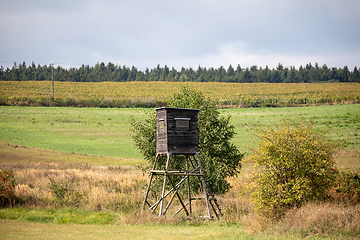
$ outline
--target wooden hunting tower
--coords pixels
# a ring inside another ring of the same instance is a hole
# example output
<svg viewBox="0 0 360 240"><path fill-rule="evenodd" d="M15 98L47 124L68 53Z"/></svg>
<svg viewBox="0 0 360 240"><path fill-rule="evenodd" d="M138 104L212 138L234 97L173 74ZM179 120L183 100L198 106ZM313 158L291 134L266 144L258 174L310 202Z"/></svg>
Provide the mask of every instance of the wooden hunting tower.
<svg viewBox="0 0 360 240"><path fill-rule="evenodd" d="M156 120L157 132L156 155L148 186L143 203L143 209L148 205L148 211L155 212L158 206L160 206L159 212L159 216L165 215L174 199L176 195L181 208L173 214L175 215L184 210L187 216L192 215L192 200L204 199L206 206L206 214L205 218L212 219L211 208L218 219L221 214L220 208L215 197L207 187L198 152L198 117L199 109L189 109L164 107L156 109L158 119ZM151 204L150 191L154 191L151 187L152 179L159 176L164 178L160 198L157 198L156 192L152 194L155 198L154 203ZM203 197L194 197L191 195L190 182L190 177L195 177L198 181L202 188ZM174 161L173 155L184 155L183 159L179 157L177 161L186 161L183 165L179 162L185 169L171 169L171 161ZM179 191L180 187L187 179L187 204L183 200L184 195ZM158 160L163 156L166 156L166 162ZM169 200L165 198L171 196Z"/></svg>

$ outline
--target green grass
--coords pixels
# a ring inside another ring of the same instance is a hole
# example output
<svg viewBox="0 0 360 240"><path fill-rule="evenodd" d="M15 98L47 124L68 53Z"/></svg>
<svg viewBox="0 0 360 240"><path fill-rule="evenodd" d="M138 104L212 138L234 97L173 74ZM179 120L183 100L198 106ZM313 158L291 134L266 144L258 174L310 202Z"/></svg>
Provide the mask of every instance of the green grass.
<svg viewBox="0 0 360 240"><path fill-rule="evenodd" d="M8 220L2 220L0 226L0 239L53 239L94 239L98 240L105 239L172 239L211 239L264 240L273 240L277 239L281 240L294 239L332 239L336 240L347 239L354 239L347 234L318 235L301 236L301 234L289 232L279 235L269 231L256 234L249 234L240 224L224 224L220 222L204 222L197 224L186 223L178 224L143 224L135 225L119 224L97 225L75 224L54 224L34 222L28 222Z"/></svg>
<svg viewBox="0 0 360 240"><path fill-rule="evenodd" d="M75 208L51 209L43 209L31 210L23 208L9 208L7 209L0 209L0 219L17 220L24 220L29 222L48 223L69 224L67 223L78 224L95 224L99 225L108 224L114 224L117 214L112 212L100 211L92 211L83 209Z"/></svg>
<svg viewBox="0 0 360 240"><path fill-rule="evenodd" d="M56 108L34 107L0 107L0 140L4 142L43 149L53 150L61 152L118 157L128 159L141 159L140 153L133 147L133 143L130 139L130 117L132 116L136 119L143 117L145 109L111 109L89 108Z"/></svg>
<svg viewBox="0 0 360 240"><path fill-rule="evenodd" d="M230 115L232 119L231 123L235 126L236 131L238 134L233 142L243 151L249 151L250 148L256 147L259 140L256 136L260 128L279 125L282 121L286 119L297 122L304 121L309 124L313 125L314 129L315 130L320 132L338 144L340 148L346 151L358 151L360 148L360 104L356 104L352 105L336 105L290 108L291 107L282 108L263 108L241 109L228 109L220 110L222 113Z"/></svg>
<svg viewBox="0 0 360 240"><path fill-rule="evenodd" d="M71 154L71 153L110 157L114 157L139 161L142 157L131 141L130 118L140 119L146 116L145 111L155 111L151 109L114 109L92 108L57 108L35 107L10 107L0 106L0 141L24 146L56 151ZM243 152L249 152L251 148L255 147L258 141L256 136L260 128L267 126L274 126L279 124L285 119L296 121L304 120L313 125L316 130L320 131L337 143L346 152L355 152L355 159L359 158L357 153L360 148L360 103L351 105L337 105L291 108L262 108L240 109L223 109L219 111L226 115L231 115L237 134L234 143Z"/></svg>
<svg viewBox="0 0 360 240"><path fill-rule="evenodd" d="M221 239L241 239L252 240L263 239L267 240L278 239L301 239L293 236L273 236L267 233L263 233L255 235L249 234L238 224L222 224L215 222L207 222L195 225L185 224L154 224L126 225L122 224L118 225L95 225L53 224L36 223L28 222L10 221L6 220L1 223L0 228L0 235L1 239L44 239L45 235L47 239L134 239ZM335 239L346 239L344 238L332 238ZM311 239L321 239L319 238L308 238Z"/></svg>
<svg viewBox="0 0 360 240"><path fill-rule="evenodd" d="M0 239L46 239L60 239L131 239L277 239L275 238L265 238L249 236L245 233L237 225L231 226L209 226L205 225L199 226L193 226L157 225L148 224L144 225L107 225L103 226L93 225L68 225L50 224L30 223L10 221L1 222L0 229Z"/></svg>

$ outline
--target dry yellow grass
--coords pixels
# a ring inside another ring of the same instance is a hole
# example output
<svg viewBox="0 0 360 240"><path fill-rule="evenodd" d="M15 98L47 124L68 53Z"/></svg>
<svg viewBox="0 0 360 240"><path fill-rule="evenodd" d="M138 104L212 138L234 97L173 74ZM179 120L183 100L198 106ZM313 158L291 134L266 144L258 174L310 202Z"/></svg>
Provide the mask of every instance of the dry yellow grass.
<svg viewBox="0 0 360 240"><path fill-rule="evenodd" d="M144 189L148 180L147 176L133 166L103 166L83 165L79 163L71 163L64 161L53 162L52 158L46 161L46 156L36 155L23 162L19 158L14 162L0 158L0 168L12 168L16 175L17 182L16 193L18 200L17 204L29 208L53 208L67 206L85 208L92 210L113 211L119 212L117 222L123 224L138 224L155 222L162 223L176 223L182 221L182 218L172 218L168 217L159 219L154 215L141 211L141 205L144 195ZM249 200L249 192L251 192L251 182L250 178L253 168L251 164L244 163L241 173L238 177L229 179L229 181L233 187L229 192L222 196L217 196L224 215L221 221L241 223L248 232L253 233L261 231L273 231L281 235L285 235L289 232L305 237L317 235L324 235L345 232L355 238L360 236L360 205L344 207L330 203L309 203L297 209L293 209L279 221L273 222L256 214ZM22 148L18 147L14 150L21 150L25 156L26 150L32 153L33 149ZM338 165L344 167L349 166L339 159ZM36 163L36 157L45 157ZM195 205L194 208L198 207L200 210L201 205ZM61 191L66 191L61 198ZM6 145L10 150L14 147ZM58 197L54 190L58 190ZM201 220L195 218L194 222Z"/></svg>
<svg viewBox="0 0 360 240"><path fill-rule="evenodd" d="M16 205L17 206L33 209L72 207L88 209L93 211L108 210L119 213L117 221L126 224L131 224L150 223L156 221L159 223L175 223L183 220L185 214L179 214L183 217L173 218L169 215L157 221L157 216L141 209L143 199L146 185L148 181L148 176L141 171L131 166L94 166L73 164L35 163L18 163L14 164L8 163L3 163L0 168L12 168L15 174L17 184L15 189ZM198 221L204 213L205 206L204 203L196 201L193 205L193 221Z"/></svg>
<svg viewBox="0 0 360 240"><path fill-rule="evenodd" d="M98 211L114 211L119 213L116 221L120 224L139 224L156 222L161 223L180 223L184 218L172 218L168 216L158 219L156 215L141 211L141 204L143 199L144 189L148 180L147 176L135 168L130 166L121 167L115 166L94 166L63 163L59 164L51 163L3 163L1 168L12 168L15 172L18 185L16 187L17 204L30 209L66 207L78 207ZM238 177L229 179L233 187L229 192L222 196L217 196L224 215L221 220L226 223L236 222L241 224L245 230L252 234L262 231L272 231L283 236L290 232L301 237L313 236L318 234L325 235L334 235L344 232L353 236L360 236L360 205L344 207L331 203L310 203L298 208L290 210L283 218L275 222L265 217L259 216L253 209L248 197L252 167L246 163L243 171ZM199 204L194 204L195 212L204 207ZM190 222L195 223L202 220L195 216Z"/></svg>
<svg viewBox="0 0 360 240"><path fill-rule="evenodd" d="M274 84L268 83L229 83L207 82L202 83L196 82L188 82L184 83L180 82L95 82L88 83L78 82L55 82L55 98L70 99L96 99L115 100L134 99L163 101L181 86L185 85L203 92L205 96L213 100L226 101L249 101L262 99L278 101L281 99L295 100L304 99L315 101L331 99L332 97L336 101L349 101L360 98L360 83L278 83ZM24 81L14 82L0 81L0 90L3 97L7 98L16 97L39 98L47 98L51 97L52 87L51 81Z"/></svg>
<svg viewBox="0 0 360 240"><path fill-rule="evenodd" d="M66 206L73 206L87 208L94 210L108 209L113 210L120 210L127 212L136 209L142 200L143 191L142 191L146 178L139 169L138 171L133 167L117 167L109 166L105 167L97 166L88 166L59 164L38 164L34 163L22 164L15 164L17 165L6 164L6 168L12 168L15 172L17 183L15 193L21 205L31 208L36 208Z"/></svg>
<svg viewBox="0 0 360 240"><path fill-rule="evenodd" d="M339 206L338 204L330 203L309 203L300 208L296 208L291 210L278 222L276 227L282 229L282 231L291 231L295 230L297 231L301 230L302 234L308 235L323 234L331 234L335 232L351 232L360 237L360 204L351 206Z"/></svg>

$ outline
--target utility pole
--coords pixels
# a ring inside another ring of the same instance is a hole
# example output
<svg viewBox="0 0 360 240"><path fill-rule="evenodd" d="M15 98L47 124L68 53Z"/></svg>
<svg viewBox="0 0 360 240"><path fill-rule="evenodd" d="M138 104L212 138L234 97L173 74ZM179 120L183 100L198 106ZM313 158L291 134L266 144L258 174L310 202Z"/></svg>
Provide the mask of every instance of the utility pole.
<svg viewBox="0 0 360 240"><path fill-rule="evenodd" d="M52 101L54 101L54 81L53 66L55 64L51 63L50 66L51 64L51 73L52 87Z"/></svg>

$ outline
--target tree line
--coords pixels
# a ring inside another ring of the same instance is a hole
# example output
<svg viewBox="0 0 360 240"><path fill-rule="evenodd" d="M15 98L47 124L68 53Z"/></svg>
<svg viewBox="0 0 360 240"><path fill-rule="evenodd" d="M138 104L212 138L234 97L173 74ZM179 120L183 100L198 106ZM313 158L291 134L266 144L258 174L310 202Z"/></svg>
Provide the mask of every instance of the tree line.
<svg viewBox="0 0 360 240"><path fill-rule="evenodd" d="M103 62L95 64L95 66L83 65L78 68L73 67L68 69L58 66L52 69L52 65L37 65L33 62L28 66L24 62L19 64L15 63L11 68L0 66L0 80L5 81L38 81L51 80L52 70L56 81L77 82L102 82L106 81L115 82L138 81L160 81L183 82L221 82L244 83L264 82L269 83L301 83L324 82L360 82L360 73L356 65L351 72L346 65L342 68L333 67L329 67L325 64L321 67L317 64L308 63L305 67L301 65L298 69L294 66L284 67L280 62L276 68L271 69L267 66L264 68L254 65L250 67L242 68L239 64L234 68L231 64L227 69L222 66L218 68L208 68L199 66L197 69L182 67L179 71L172 67L171 69L166 65L162 67L158 65L154 68L143 71L139 70L134 66L131 67L116 65L110 62L106 64Z"/></svg>

